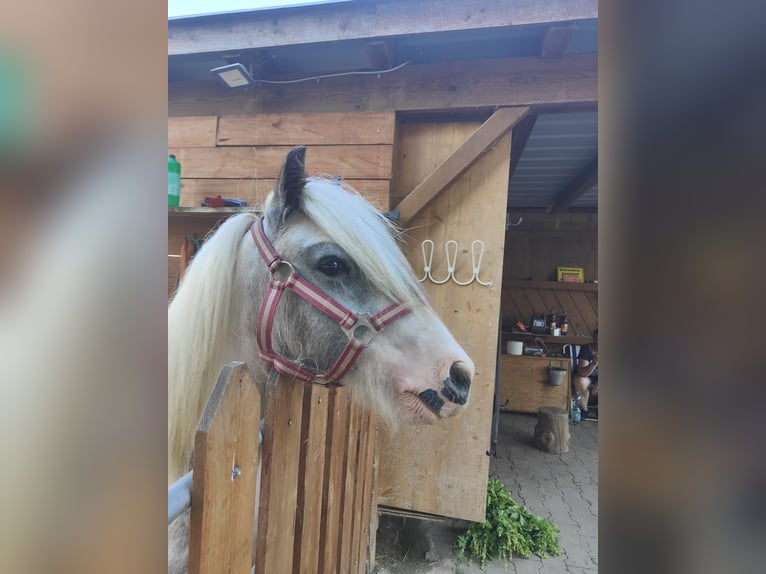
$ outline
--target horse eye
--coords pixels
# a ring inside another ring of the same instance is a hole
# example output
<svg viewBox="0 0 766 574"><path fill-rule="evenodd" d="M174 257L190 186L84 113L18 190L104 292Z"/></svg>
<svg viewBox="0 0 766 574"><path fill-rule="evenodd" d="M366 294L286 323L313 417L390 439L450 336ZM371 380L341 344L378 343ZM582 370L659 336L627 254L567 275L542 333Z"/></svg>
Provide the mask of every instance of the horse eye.
<svg viewBox="0 0 766 574"><path fill-rule="evenodd" d="M333 256L329 256L324 258L319 262L318 269L327 276L336 276L347 270L346 269L342 261L337 257Z"/></svg>

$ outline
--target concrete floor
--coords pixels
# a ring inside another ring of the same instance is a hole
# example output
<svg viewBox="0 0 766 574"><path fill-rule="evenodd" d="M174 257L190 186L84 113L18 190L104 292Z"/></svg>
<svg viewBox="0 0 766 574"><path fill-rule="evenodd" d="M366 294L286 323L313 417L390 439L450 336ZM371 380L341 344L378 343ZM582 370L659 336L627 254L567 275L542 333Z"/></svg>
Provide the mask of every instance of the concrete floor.
<svg viewBox="0 0 766 574"><path fill-rule="evenodd" d="M560 528L559 541L561 556L543 559L514 556L512 561L504 565L502 561L487 562L485 573L544 574L598 572L598 422L588 421L570 426L571 449L563 455L554 455L542 452L530 444L537 418L533 415L501 413L497 453L490 463L490 472L501 480L516 501L526 506L535 514L549 518ZM378 530L376 574L465 574L482 572L475 561L472 565L458 564L452 547L458 535L464 531L469 523L459 520L427 521L382 516Z"/></svg>

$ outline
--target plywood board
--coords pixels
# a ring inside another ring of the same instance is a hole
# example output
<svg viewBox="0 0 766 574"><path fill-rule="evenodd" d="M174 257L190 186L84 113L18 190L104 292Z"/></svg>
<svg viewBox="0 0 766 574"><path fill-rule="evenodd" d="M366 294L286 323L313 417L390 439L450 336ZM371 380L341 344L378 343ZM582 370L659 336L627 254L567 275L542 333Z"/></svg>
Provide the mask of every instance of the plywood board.
<svg viewBox="0 0 766 574"><path fill-rule="evenodd" d="M262 147L238 146L233 147L199 148L170 148L168 153L175 154L182 167L182 177L191 178L234 178L277 179L290 146L278 146ZM392 145L344 145L342 146L309 146L306 156L306 171L309 176L340 176L346 179L390 179L392 156Z"/></svg>
<svg viewBox="0 0 766 574"><path fill-rule="evenodd" d="M217 124L218 120L217 116L179 116L179 117L168 117L168 146L181 148L192 147L214 147L216 143Z"/></svg>
<svg viewBox="0 0 766 574"><path fill-rule="evenodd" d="M511 133L504 136L441 195L408 225L407 250L410 262L416 270L422 270L421 240L432 239L440 251L448 238L458 241L460 249L456 273L463 278L471 272L470 244L475 239L483 240L485 248L481 274L483 281L493 281L492 289L475 283L469 286L424 284L434 306L458 341L468 352L477 366L468 408L461 415L429 427L403 427L397 432L382 431L380 435L380 462L377 491L379 504L431 514L480 521L484 519L490 436L497 353L497 335L500 307L506 200L509 170ZM397 179L411 189L476 129L477 123L400 125L398 145ZM446 272L446 265L434 257L434 272Z"/></svg>
<svg viewBox="0 0 766 574"><path fill-rule="evenodd" d="M501 355L501 383L499 389L499 401L502 410L531 413L537 413L540 407L549 406L569 409L569 392L571 376L571 362L567 359L551 359L538 357ZM548 383L548 366L564 368L567 372L563 383L559 386L553 386Z"/></svg>
<svg viewBox="0 0 766 574"><path fill-rule="evenodd" d="M239 115L222 116L219 123L217 141L218 146L240 145L260 146L269 145L342 145L352 142L356 144L393 144L394 138L395 114L390 112L302 113Z"/></svg>

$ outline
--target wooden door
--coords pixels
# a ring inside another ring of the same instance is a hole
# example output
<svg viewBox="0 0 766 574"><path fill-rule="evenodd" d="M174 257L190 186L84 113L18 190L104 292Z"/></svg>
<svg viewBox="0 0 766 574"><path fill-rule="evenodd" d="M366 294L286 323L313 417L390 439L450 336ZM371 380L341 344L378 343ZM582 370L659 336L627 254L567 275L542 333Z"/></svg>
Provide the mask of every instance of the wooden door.
<svg viewBox="0 0 766 574"><path fill-rule="evenodd" d="M441 285L426 282L425 287L435 308L449 329L475 362L476 374L467 408L462 414L429 427L401 427L396 433L381 427L378 490L379 504L411 511L480 521L484 521L497 350L497 338L501 296L505 217L509 171L511 134L507 131L420 213L407 223L407 256L417 275L423 276L422 240L431 239L434 243L433 274L437 279L447 275L444 246L450 238L460 244L455 274L463 282L472 275L471 242L482 240L485 246L480 276L483 281L492 281L492 288L475 283L466 287L451 282ZM399 127L395 156L394 205L462 145L481 124L469 122L406 124Z"/></svg>

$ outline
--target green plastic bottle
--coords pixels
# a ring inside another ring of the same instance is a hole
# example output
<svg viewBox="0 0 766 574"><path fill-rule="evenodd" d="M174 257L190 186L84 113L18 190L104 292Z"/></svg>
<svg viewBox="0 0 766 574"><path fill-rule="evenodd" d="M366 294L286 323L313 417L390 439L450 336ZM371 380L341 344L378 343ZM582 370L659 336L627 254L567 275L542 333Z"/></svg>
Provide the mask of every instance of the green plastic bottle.
<svg viewBox="0 0 766 574"><path fill-rule="evenodd" d="M176 159L175 155L168 155L168 207L175 207L179 206L180 200L181 172L181 164Z"/></svg>

